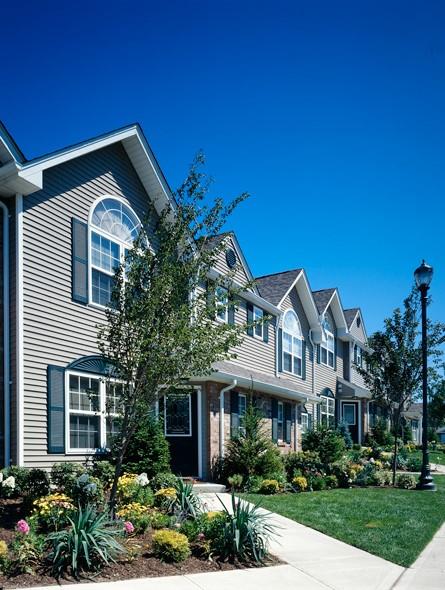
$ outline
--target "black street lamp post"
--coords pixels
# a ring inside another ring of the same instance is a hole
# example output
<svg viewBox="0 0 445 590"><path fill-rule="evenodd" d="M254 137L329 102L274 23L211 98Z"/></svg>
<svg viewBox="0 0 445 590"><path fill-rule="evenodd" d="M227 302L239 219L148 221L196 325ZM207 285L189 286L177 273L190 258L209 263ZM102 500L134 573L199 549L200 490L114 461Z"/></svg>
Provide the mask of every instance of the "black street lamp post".
<svg viewBox="0 0 445 590"><path fill-rule="evenodd" d="M414 273L416 284L421 294L422 326L422 383L423 405L422 428L422 467L417 489L433 491L436 489L430 470L428 447L428 396L427 365L428 361L427 356L427 294L433 275L433 268L424 262L416 269Z"/></svg>

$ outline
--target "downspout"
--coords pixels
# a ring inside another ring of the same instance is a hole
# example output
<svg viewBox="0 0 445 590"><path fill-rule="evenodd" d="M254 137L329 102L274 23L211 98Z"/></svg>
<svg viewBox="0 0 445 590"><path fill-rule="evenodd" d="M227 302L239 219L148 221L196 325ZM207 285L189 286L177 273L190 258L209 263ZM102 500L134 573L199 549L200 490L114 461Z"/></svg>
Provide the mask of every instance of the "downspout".
<svg viewBox="0 0 445 590"><path fill-rule="evenodd" d="M233 379L231 383L227 386L221 389L220 394L219 416L220 420L219 425L220 434L219 439L219 448L220 456L223 457L225 449L224 424L224 409L225 393L233 389L237 384L237 380Z"/></svg>
<svg viewBox="0 0 445 590"><path fill-rule="evenodd" d="M10 463L10 322L9 295L10 291L9 286L9 211L6 205L0 201L0 206L3 211L3 307L3 340L4 354L3 358L4 374L4 463L7 468Z"/></svg>

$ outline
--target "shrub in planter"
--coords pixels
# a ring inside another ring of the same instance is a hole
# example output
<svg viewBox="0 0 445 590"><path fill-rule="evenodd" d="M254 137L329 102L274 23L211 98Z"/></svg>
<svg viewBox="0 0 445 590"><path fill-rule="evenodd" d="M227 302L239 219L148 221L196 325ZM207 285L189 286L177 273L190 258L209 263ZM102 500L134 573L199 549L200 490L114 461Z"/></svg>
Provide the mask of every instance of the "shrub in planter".
<svg viewBox="0 0 445 590"><path fill-rule="evenodd" d="M313 451L318 452L322 464L326 466L333 463L341 458L345 454L346 446L343 437L334 430L320 425L314 430L306 432L303 436L302 445L303 451Z"/></svg>
<svg viewBox="0 0 445 590"><path fill-rule="evenodd" d="M162 488L155 492L154 497L154 502L155 506L164 510L168 512L172 510L176 500L177 493L175 487L171 487L167 488Z"/></svg>
<svg viewBox="0 0 445 590"><path fill-rule="evenodd" d="M211 474L211 481L213 482L225 484L227 482L228 474L228 466L225 457L217 456L212 458L210 470Z"/></svg>
<svg viewBox="0 0 445 590"><path fill-rule="evenodd" d="M280 490L280 486L277 480L273 479L266 479L264 480L263 480L260 488L259 491L261 494L270 495L277 494Z"/></svg>
<svg viewBox="0 0 445 590"><path fill-rule="evenodd" d="M50 490L50 482L48 473L42 469L33 468L28 471L25 482L25 488L22 492L25 497L27 503L31 503L36 499L49 494Z"/></svg>
<svg viewBox="0 0 445 590"><path fill-rule="evenodd" d="M408 471L420 472L422 467L422 458L409 457L406 461L406 467Z"/></svg>
<svg viewBox="0 0 445 590"><path fill-rule="evenodd" d="M171 521L171 517L164 513L163 513L156 509L152 509L149 513L149 523L152 528L156 530L166 528L170 526Z"/></svg>
<svg viewBox="0 0 445 590"><path fill-rule="evenodd" d="M170 472L170 452L168 443L165 437L161 423L152 416L148 415L140 424L131 438L125 453L123 464L123 471L130 473L146 473L149 479L153 478L159 473ZM118 441L112 445L110 456L114 464L118 450Z"/></svg>
<svg viewBox="0 0 445 590"><path fill-rule="evenodd" d="M398 474L396 477L396 486L403 489L415 489L417 484L417 482L415 476L411 474Z"/></svg>
<svg viewBox="0 0 445 590"><path fill-rule="evenodd" d="M342 458L341 460L336 462L330 466L330 473L336 477L338 482L339 487L344 488L349 488L355 481L357 474L361 471L363 467L361 465L354 463L346 458Z"/></svg>
<svg viewBox="0 0 445 590"><path fill-rule="evenodd" d="M1 540L0 541L0 573L6 574L8 572L10 563L8 546L7 545L5 541Z"/></svg>
<svg viewBox="0 0 445 590"><path fill-rule="evenodd" d="M386 470L378 470L380 471L376 471L373 477L374 481L374 485L381 486L386 486L391 484L392 482L392 474L390 471Z"/></svg>
<svg viewBox="0 0 445 590"><path fill-rule="evenodd" d="M84 507L88 505L97 505L95 506L103 505L104 501L104 491L100 480L92 476L85 472L80 476L77 479L72 487L71 493L74 504Z"/></svg>
<svg viewBox="0 0 445 590"><path fill-rule="evenodd" d="M197 540L198 536L201 532L200 522L199 519L190 519L182 521L179 532L185 535L188 539L190 543L192 543Z"/></svg>
<svg viewBox="0 0 445 590"><path fill-rule="evenodd" d="M150 524L150 509L137 502L134 502L120 507L116 514L118 518L125 522L127 521L131 522L134 527L136 533L144 533Z"/></svg>
<svg viewBox="0 0 445 590"><path fill-rule="evenodd" d="M325 486L327 490L338 488L339 486L338 480L336 476L332 474L333 475L327 475L324 477L325 481Z"/></svg>
<svg viewBox="0 0 445 590"><path fill-rule="evenodd" d="M228 477L227 480L228 483L231 488L236 491L241 489L243 482L243 476L240 474L235 474Z"/></svg>
<svg viewBox="0 0 445 590"><path fill-rule="evenodd" d="M156 475L150 480L150 486L154 492L155 492L162 488L175 488L178 478L173 473L169 472L161 472Z"/></svg>
<svg viewBox="0 0 445 590"><path fill-rule="evenodd" d="M81 572L99 572L104 566L116 561L117 557L125 553L124 547L117 541L116 537L121 534L121 530L117 527L116 523L110 523L106 513L98 514L93 507L89 506L83 509L81 507L69 521L70 526L66 529L53 533L48 536L50 551L48 558L52 566L52 571L56 578L67 572L78 578Z"/></svg>
<svg viewBox="0 0 445 590"><path fill-rule="evenodd" d="M345 421L343 420L339 422L337 426L337 430L338 434L342 436L344 440L346 448L349 449L353 448L353 442L351 434L349 428L349 424Z"/></svg>
<svg viewBox="0 0 445 590"><path fill-rule="evenodd" d="M326 483L325 478L324 476L320 474L320 475L311 476L310 480L310 486L313 491L321 491L326 489Z"/></svg>
<svg viewBox="0 0 445 590"><path fill-rule="evenodd" d="M190 548L188 538L182 533L166 529L165 529L154 532L152 540L153 552L159 558L164 561L171 562L182 562L190 556Z"/></svg>
<svg viewBox="0 0 445 590"><path fill-rule="evenodd" d="M38 528L45 530L58 530L66 526L69 518L75 511L75 507L70 497L61 493L54 493L35 500L33 503L34 510L31 518L36 524Z"/></svg>
<svg viewBox="0 0 445 590"><path fill-rule="evenodd" d="M244 488L246 492L257 493L260 489L263 478L259 476L251 476L247 478L245 483Z"/></svg>
<svg viewBox="0 0 445 590"><path fill-rule="evenodd" d="M139 475L126 473L118 478L117 490L119 502L122 503L138 502L148 506L153 504L154 499L152 490L148 484L149 482L147 475L144 473Z"/></svg>
<svg viewBox="0 0 445 590"><path fill-rule="evenodd" d="M114 478L115 468L110 461L95 457L90 471L92 476L98 479L101 483L104 489L110 489Z"/></svg>
<svg viewBox="0 0 445 590"><path fill-rule="evenodd" d="M308 483L306 478L303 476L297 476L292 479L292 485L293 489L297 492L302 492L306 491L308 487Z"/></svg>
<svg viewBox="0 0 445 590"><path fill-rule="evenodd" d="M237 500L232 492L231 510L227 509L223 503L224 514L215 518L213 529L207 533L211 538L211 553L223 560L262 563L267 555L269 539L275 534L275 528L270 520L270 514L260 511L258 505L252 505L242 500Z"/></svg>
<svg viewBox="0 0 445 590"><path fill-rule="evenodd" d="M385 446L390 446L394 444L394 437L388 429L386 420L382 418L378 418L375 425L372 429L372 438L378 445Z"/></svg>
<svg viewBox="0 0 445 590"><path fill-rule="evenodd" d="M60 491L69 495L71 495L74 486L77 480L86 470L84 466L78 463L64 462L59 463L55 463L51 470L51 481L55 488Z"/></svg>
<svg viewBox="0 0 445 590"><path fill-rule="evenodd" d="M357 485L364 486L380 485L379 483L379 479L377 475L378 471L374 463L370 461L364 465L362 470L358 472L355 482Z"/></svg>
<svg viewBox="0 0 445 590"><path fill-rule="evenodd" d="M20 529L19 526L16 526L17 533L10 544L10 558L7 564L7 572L9 576L13 576L21 574L35 574L36 568L40 566L43 558L45 543L45 537L37 534L31 530L25 521L19 521L18 525L24 523L27 528Z"/></svg>
<svg viewBox="0 0 445 590"><path fill-rule="evenodd" d="M26 482L28 475L28 469L24 467L15 466L11 466L4 469L0 472L0 496L6 498L16 498L22 496L26 489Z"/></svg>
<svg viewBox="0 0 445 590"><path fill-rule="evenodd" d="M303 452L294 452L287 454L284 460L285 469L288 480L291 482L294 476L301 475L307 476L320 471L322 466L319 454L315 451L305 451Z"/></svg>

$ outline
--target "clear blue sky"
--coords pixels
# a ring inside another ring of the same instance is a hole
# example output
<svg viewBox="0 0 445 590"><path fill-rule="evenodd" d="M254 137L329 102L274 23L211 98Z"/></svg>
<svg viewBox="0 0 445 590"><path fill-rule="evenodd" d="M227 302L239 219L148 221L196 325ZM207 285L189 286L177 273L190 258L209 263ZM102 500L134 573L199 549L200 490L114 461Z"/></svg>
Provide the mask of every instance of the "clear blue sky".
<svg viewBox="0 0 445 590"><path fill-rule="evenodd" d="M1 41L0 116L29 158L136 121L141 124L172 187L179 185L195 152L202 147L207 156L207 168L217 182L218 193L229 197L246 190L253 196L237 210L231 222L255 276L305 266L313 289L338 286L345 307L362 306L369 333L376 329L410 289L413 270L424 256L435 268L431 313L437 320L445 317L445 193L445 2L375 1L208 1L131 2L102 1L50 2L5 3L2 9Z"/></svg>

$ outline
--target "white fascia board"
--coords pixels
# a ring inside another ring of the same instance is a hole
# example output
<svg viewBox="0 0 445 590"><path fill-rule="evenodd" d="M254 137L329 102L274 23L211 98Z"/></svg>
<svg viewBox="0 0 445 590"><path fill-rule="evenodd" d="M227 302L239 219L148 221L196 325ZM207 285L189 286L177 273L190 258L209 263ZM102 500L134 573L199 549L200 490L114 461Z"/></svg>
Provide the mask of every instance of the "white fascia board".
<svg viewBox="0 0 445 590"><path fill-rule="evenodd" d="M254 278L252 274L249 266L246 260L242 251L235 233L231 232L229 237L231 237L234 246L237 254L242 263L244 269L248 275L249 281L253 282L253 288L258 296L259 292L254 282Z"/></svg>
<svg viewBox="0 0 445 590"><path fill-rule="evenodd" d="M338 333L336 334L341 338L339 339L344 339L348 332L348 328L346 320L341 303L338 291L339 290L335 289L322 315L325 313L329 306L331 306L335 321Z"/></svg>
<svg viewBox="0 0 445 590"><path fill-rule="evenodd" d="M243 387L251 389L252 388L262 392L272 394L278 397L306 403L304 402L320 403L320 398L315 395L288 389L285 387L263 382L255 379L245 377L241 377L237 375L219 371L216 371L207 376L191 379L192 382L203 382L211 380L220 383L231 383L235 378L237 382L237 385Z"/></svg>
<svg viewBox="0 0 445 590"><path fill-rule="evenodd" d="M280 316L282 312L280 309L276 307L266 300L252 291L242 290L242 286L237 282L233 280L228 280L228 285L233 285L237 289L241 289L241 294L242 298L252 303L271 314L275 316ZM223 279L225 275L221 273L215 269L211 269L208 274L208 278L212 280Z"/></svg>
<svg viewBox="0 0 445 590"><path fill-rule="evenodd" d="M282 297L278 304L278 307L280 307L287 296L291 291L294 288L303 272L303 270L300 271L300 272L287 290Z"/></svg>

